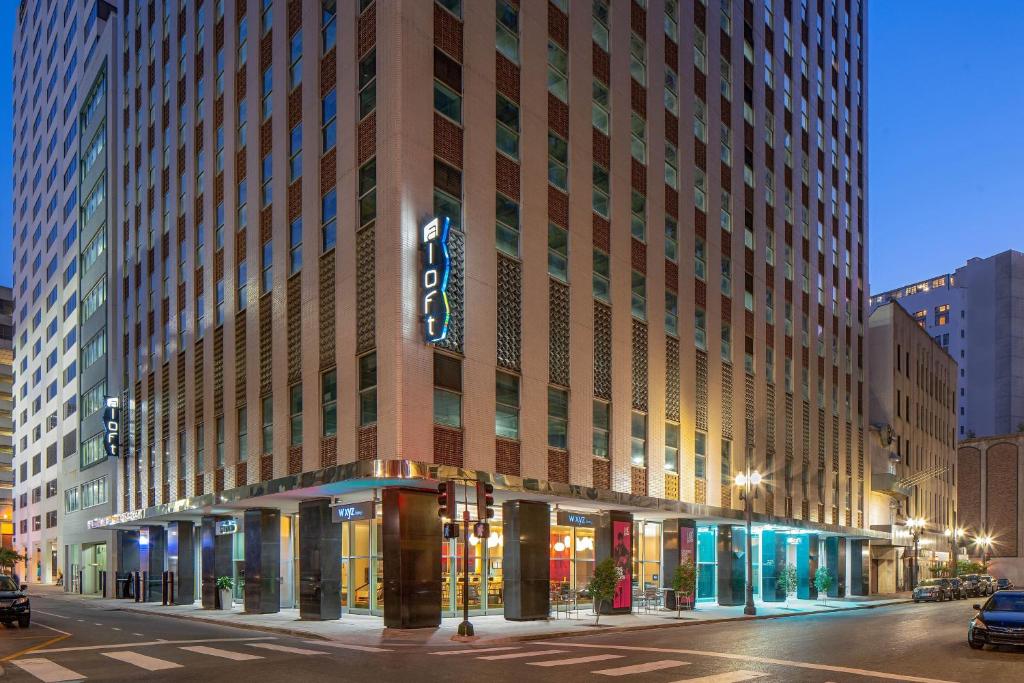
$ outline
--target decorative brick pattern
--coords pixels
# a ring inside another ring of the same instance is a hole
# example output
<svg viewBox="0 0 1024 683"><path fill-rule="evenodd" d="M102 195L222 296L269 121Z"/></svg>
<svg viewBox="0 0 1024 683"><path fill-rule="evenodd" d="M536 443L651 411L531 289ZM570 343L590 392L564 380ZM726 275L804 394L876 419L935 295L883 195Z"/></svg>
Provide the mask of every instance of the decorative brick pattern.
<svg viewBox="0 0 1024 683"><path fill-rule="evenodd" d="M322 371L335 367L336 363L335 351L336 345L335 292L335 264L336 250L332 250L321 256L319 266L319 339L320 367Z"/></svg>
<svg viewBox="0 0 1024 683"><path fill-rule="evenodd" d="M357 54L359 58L366 54L375 43L376 33L376 3L372 3L358 18L357 39Z"/></svg>
<svg viewBox="0 0 1024 683"><path fill-rule="evenodd" d="M680 374L679 351L679 341L672 337L666 337L665 364L665 419L675 422L680 422Z"/></svg>
<svg viewBox="0 0 1024 683"><path fill-rule="evenodd" d="M265 482L273 479L273 455L263 455L260 459L260 480Z"/></svg>
<svg viewBox="0 0 1024 683"><path fill-rule="evenodd" d="M495 444L495 468L498 473L514 476L520 476L521 448L520 442L506 439L497 438Z"/></svg>
<svg viewBox="0 0 1024 683"><path fill-rule="evenodd" d="M646 244L634 238L631 238L631 266L633 270L645 274L647 273L647 261Z"/></svg>
<svg viewBox="0 0 1024 683"><path fill-rule="evenodd" d="M377 426L375 424L361 426L358 431L358 452L357 456L359 460L374 460L377 456Z"/></svg>
<svg viewBox="0 0 1024 683"><path fill-rule="evenodd" d="M203 399L204 395L204 345L200 343L195 346L194 359L194 390L195 404L194 408L195 424L203 423L204 419L204 407L205 403ZM140 395L141 391L137 391L135 395ZM141 443L141 438L136 441L136 443Z"/></svg>
<svg viewBox="0 0 1024 683"><path fill-rule="evenodd" d="M520 99L520 72L519 67L506 58L500 53L496 52L496 85L498 92L515 103L519 103Z"/></svg>
<svg viewBox="0 0 1024 683"><path fill-rule="evenodd" d="M549 220L563 228L568 229L568 196L564 193L549 184L548 187L548 216Z"/></svg>
<svg viewBox="0 0 1024 683"><path fill-rule="evenodd" d="M592 229L593 237L593 243L594 247L607 253L610 252L610 222L597 214L593 214L593 225Z"/></svg>
<svg viewBox="0 0 1024 683"><path fill-rule="evenodd" d="M592 60L594 77L599 79L607 86L610 82L610 57L608 53L595 43L592 43Z"/></svg>
<svg viewBox="0 0 1024 683"><path fill-rule="evenodd" d="M451 264L449 277L448 294L450 309L450 318L447 338L436 345L457 353L463 353L464 306L465 302L464 291L465 269L465 237L463 233L454 230L449 233L449 251Z"/></svg>
<svg viewBox="0 0 1024 683"><path fill-rule="evenodd" d="M337 436L330 437L321 439L319 455L319 461L321 469L333 466L337 464Z"/></svg>
<svg viewBox="0 0 1024 683"><path fill-rule="evenodd" d="M235 321L235 384L236 396L244 397L246 392L246 368L247 346L247 317L244 312L236 316Z"/></svg>
<svg viewBox="0 0 1024 683"><path fill-rule="evenodd" d="M610 460L603 458L594 458L593 463L593 487L602 490L611 490L611 473Z"/></svg>
<svg viewBox="0 0 1024 683"><path fill-rule="evenodd" d="M647 485L647 478L648 470L643 467L631 466L630 476L631 486L631 493L634 495L647 495L648 488Z"/></svg>
<svg viewBox="0 0 1024 683"><path fill-rule="evenodd" d="M549 92L548 95L548 124L551 130L555 131L558 135L565 139L569 138L569 109L567 104Z"/></svg>
<svg viewBox="0 0 1024 683"><path fill-rule="evenodd" d="M502 367L518 371L521 363L521 263L498 253L497 260L497 364Z"/></svg>
<svg viewBox="0 0 1024 683"><path fill-rule="evenodd" d="M224 489L225 472L223 467L216 469L214 473L214 493L221 493Z"/></svg>
<svg viewBox="0 0 1024 683"><path fill-rule="evenodd" d="M633 318L632 323L632 389L631 396L633 409L646 412L648 408L648 335L647 324Z"/></svg>
<svg viewBox="0 0 1024 683"><path fill-rule="evenodd" d="M695 368L696 366L695 381L695 425L697 430L707 432L709 428L708 425L708 357L706 352L698 350L696 353Z"/></svg>
<svg viewBox="0 0 1024 683"><path fill-rule="evenodd" d="M272 300L269 293L261 297L259 303L259 371L260 395L265 396L271 393L272 355Z"/></svg>
<svg viewBox="0 0 1024 683"><path fill-rule="evenodd" d="M240 462L235 464L235 479L234 483L235 487L244 486L248 483L247 462Z"/></svg>
<svg viewBox="0 0 1024 683"><path fill-rule="evenodd" d="M569 386L570 362L569 287L555 279L549 279L549 381L554 384L565 386Z"/></svg>
<svg viewBox="0 0 1024 683"><path fill-rule="evenodd" d="M301 318L302 305L301 298L301 277L299 273L291 276L287 282L287 380L290 385L301 380L302 357Z"/></svg>
<svg viewBox="0 0 1024 683"><path fill-rule="evenodd" d="M569 455L567 451L556 449L548 449L548 480L552 482L565 483L569 483Z"/></svg>
<svg viewBox="0 0 1024 683"><path fill-rule="evenodd" d="M734 438L733 425L733 369L731 363L723 362L722 365L721 395L722 393L721 404L722 438L730 440Z"/></svg>
<svg viewBox="0 0 1024 683"><path fill-rule="evenodd" d="M433 428L433 440L434 464L447 465L458 467L462 467L464 462L463 447L463 434L462 430L435 424Z"/></svg>
<svg viewBox="0 0 1024 683"><path fill-rule="evenodd" d="M372 111L357 124L357 158L359 166L363 164L375 155L376 149L376 111ZM330 162L334 162L334 157L336 153L336 148L328 152L331 156ZM337 168L335 163L331 163L333 177L333 168ZM461 135L458 142L461 146Z"/></svg>
<svg viewBox="0 0 1024 683"><path fill-rule="evenodd" d="M517 201L520 199L520 166L515 162L505 155L501 153L496 153L496 187L497 191Z"/></svg>
<svg viewBox="0 0 1024 683"><path fill-rule="evenodd" d="M664 487L665 493L664 497L669 500L680 500L680 490L679 475L672 473L665 473L665 483Z"/></svg>
<svg viewBox="0 0 1024 683"><path fill-rule="evenodd" d="M462 169L463 165L463 130L446 118L435 112L434 117L433 137L434 135L433 146L435 155L455 168Z"/></svg>
<svg viewBox="0 0 1024 683"><path fill-rule="evenodd" d="M444 10L440 6L435 4L433 14L433 25L434 45L449 55L457 61L462 63L463 55L463 24L451 14Z"/></svg>
<svg viewBox="0 0 1024 683"><path fill-rule="evenodd" d="M356 238L356 353L363 353L375 348L375 312L376 308L375 291L375 226L371 225L358 232Z"/></svg>
<svg viewBox="0 0 1024 683"><path fill-rule="evenodd" d="M707 483L705 479L695 479L695 503L701 505L707 505Z"/></svg>
<svg viewBox="0 0 1024 683"><path fill-rule="evenodd" d="M288 459L287 464L288 468L287 473L290 475L301 473L302 469L302 445L296 445L290 447L288 451Z"/></svg>
<svg viewBox="0 0 1024 683"><path fill-rule="evenodd" d="M223 324L214 329L213 387L214 391L214 404L213 408L215 415L223 412L224 377L223 330ZM151 409L150 414L150 418L152 418L153 411ZM152 434L152 427L150 427L150 434Z"/></svg>

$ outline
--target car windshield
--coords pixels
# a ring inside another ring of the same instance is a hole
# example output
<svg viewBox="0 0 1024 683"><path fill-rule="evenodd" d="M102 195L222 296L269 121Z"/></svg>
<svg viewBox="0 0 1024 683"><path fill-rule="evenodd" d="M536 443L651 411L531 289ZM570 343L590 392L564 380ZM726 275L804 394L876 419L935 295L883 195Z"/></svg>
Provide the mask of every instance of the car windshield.
<svg viewBox="0 0 1024 683"><path fill-rule="evenodd" d="M1009 612L1024 612L1024 594L1012 594L1001 592L992 596L984 607L984 611Z"/></svg>
<svg viewBox="0 0 1024 683"><path fill-rule="evenodd" d="M11 577L5 576L0 576L0 591L17 591L18 587Z"/></svg>
<svg viewBox="0 0 1024 683"><path fill-rule="evenodd" d="M939 586L943 585L943 581L939 579L928 579L920 583L921 586Z"/></svg>

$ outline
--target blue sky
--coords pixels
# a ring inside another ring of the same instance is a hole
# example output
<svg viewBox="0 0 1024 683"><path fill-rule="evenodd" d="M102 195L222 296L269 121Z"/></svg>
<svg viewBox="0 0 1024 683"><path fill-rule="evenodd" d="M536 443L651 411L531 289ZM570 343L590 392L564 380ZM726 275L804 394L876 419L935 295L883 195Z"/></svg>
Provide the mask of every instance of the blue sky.
<svg viewBox="0 0 1024 683"><path fill-rule="evenodd" d="M871 291L880 291L954 269L971 256L986 256L1010 248L1024 250L1024 174L1020 171L1024 156L1024 52L1018 31L1024 24L1024 3L1013 0L985 0L976 4L953 0L869 0L868 48L869 52L869 258ZM11 283L11 45L17 1L0 0L0 283Z"/></svg>

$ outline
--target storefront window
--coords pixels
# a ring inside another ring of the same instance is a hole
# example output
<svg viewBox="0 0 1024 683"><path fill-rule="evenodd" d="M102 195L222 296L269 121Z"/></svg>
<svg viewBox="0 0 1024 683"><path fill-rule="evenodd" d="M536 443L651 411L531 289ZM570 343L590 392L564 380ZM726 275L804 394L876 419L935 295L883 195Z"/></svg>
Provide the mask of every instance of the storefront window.
<svg viewBox="0 0 1024 683"><path fill-rule="evenodd" d="M697 599L713 601L717 599L716 588L716 531L714 527L698 528L697 535Z"/></svg>
<svg viewBox="0 0 1024 683"><path fill-rule="evenodd" d="M485 540L471 536L468 555L469 573L469 609L479 614L502 613L504 604L504 592L502 568L503 542L502 525L500 515L490 520L491 535ZM463 537L456 540L442 540L441 552L442 570L442 612L449 614L461 614L464 589L463 576ZM461 517L461 505L458 512Z"/></svg>
<svg viewBox="0 0 1024 683"><path fill-rule="evenodd" d="M633 590L644 590L661 587L661 524L653 522L640 522L634 523L634 538L638 541L634 547L633 568Z"/></svg>
<svg viewBox="0 0 1024 683"><path fill-rule="evenodd" d="M383 608L383 583L382 564L380 556L381 540L381 525L378 519L342 523L341 607L365 613L378 612Z"/></svg>
<svg viewBox="0 0 1024 683"><path fill-rule="evenodd" d="M595 529L588 527L579 527L552 525L550 540L550 578L552 591L567 596L572 591L577 592L577 598L580 603L587 603L591 601L586 591L594 571L595 559Z"/></svg>

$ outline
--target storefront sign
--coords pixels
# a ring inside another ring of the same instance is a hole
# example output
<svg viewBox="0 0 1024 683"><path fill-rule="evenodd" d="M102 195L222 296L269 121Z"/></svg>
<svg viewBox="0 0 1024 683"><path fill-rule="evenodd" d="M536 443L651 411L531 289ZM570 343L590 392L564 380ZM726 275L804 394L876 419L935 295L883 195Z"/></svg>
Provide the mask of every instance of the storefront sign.
<svg viewBox="0 0 1024 683"><path fill-rule="evenodd" d="M371 519L375 518L376 504L372 501L355 503L332 506L332 520L336 523L356 521Z"/></svg>
<svg viewBox="0 0 1024 683"><path fill-rule="evenodd" d="M630 521L612 521L612 536L613 540L612 557L621 577L616 585L613 597L613 608L631 608L631 588L632 582L631 578L632 560L632 525Z"/></svg>
<svg viewBox="0 0 1024 683"><path fill-rule="evenodd" d="M680 526L680 559L681 563L690 562L696 562L695 528L687 526Z"/></svg>
<svg viewBox="0 0 1024 683"><path fill-rule="evenodd" d="M215 536L235 534L237 531L237 520L233 518L225 520L220 520L215 523Z"/></svg>
<svg viewBox="0 0 1024 683"><path fill-rule="evenodd" d="M597 527L596 516L563 510L557 510L557 524L561 526L567 526L592 528Z"/></svg>
<svg viewBox="0 0 1024 683"><path fill-rule="evenodd" d="M108 457L117 457L119 453L119 440L121 411L118 397L106 397L103 415L104 433L104 443L105 451Z"/></svg>
<svg viewBox="0 0 1024 683"><path fill-rule="evenodd" d="M422 258L421 276L422 298L421 302L424 330L425 343L436 343L442 341L447 337L450 314L450 307L447 295L447 290L450 271L450 258L448 248L448 242L450 219L446 217L442 219L434 218L422 228L421 242Z"/></svg>

